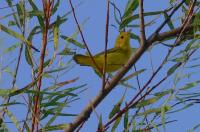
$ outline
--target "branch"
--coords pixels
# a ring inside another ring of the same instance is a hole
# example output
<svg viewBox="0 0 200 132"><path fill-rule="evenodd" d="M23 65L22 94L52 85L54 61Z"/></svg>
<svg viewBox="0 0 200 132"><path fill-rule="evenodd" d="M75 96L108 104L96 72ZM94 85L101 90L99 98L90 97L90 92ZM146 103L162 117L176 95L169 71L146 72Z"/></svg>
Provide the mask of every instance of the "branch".
<svg viewBox="0 0 200 132"><path fill-rule="evenodd" d="M106 82L106 76L107 62L107 53L108 39L109 24L109 18L110 8L110 4L109 0L107 0L107 11L106 20L106 24L105 39L105 48L104 53L105 51L104 58L104 63L103 70L102 85L102 89L104 89Z"/></svg>
<svg viewBox="0 0 200 132"><path fill-rule="evenodd" d="M104 90L102 91L101 89L100 92L98 94L85 108L75 119L72 123L68 124L65 131L68 132L74 131L82 122L87 120L92 112L93 108L97 107L104 98L111 92L121 79L128 71L140 58L143 54L154 42L158 41L158 38L160 30L163 28L170 19L172 16L179 8L185 1L186 0L183 0L178 6L174 8L174 9L169 16L169 18L164 21L161 25L147 40L146 45L141 45L141 47L137 49L137 50L130 58L127 64L125 64L124 68L123 66L112 79L109 83L106 84Z"/></svg>
<svg viewBox="0 0 200 132"><path fill-rule="evenodd" d="M140 34L141 32L140 39L140 43L141 45L145 45L146 42L145 29L144 14L143 4L143 0L139 0L139 11L140 25Z"/></svg>
<svg viewBox="0 0 200 132"><path fill-rule="evenodd" d="M98 66L95 61L92 55L86 42L84 38L84 36L79 24L77 19L76 16L74 8L72 3L71 0L69 0L70 5L72 10L73 16L74 18L79 31L83 42L89 55L92 60L92 61L97 69L101 72L99 73L102 73L102 71Z"/></svg>

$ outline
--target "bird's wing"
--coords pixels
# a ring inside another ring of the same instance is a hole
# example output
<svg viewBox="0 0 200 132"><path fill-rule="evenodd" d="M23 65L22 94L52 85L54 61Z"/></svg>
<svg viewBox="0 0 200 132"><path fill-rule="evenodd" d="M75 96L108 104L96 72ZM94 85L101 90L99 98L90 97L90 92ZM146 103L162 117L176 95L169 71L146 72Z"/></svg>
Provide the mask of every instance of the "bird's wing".
<svg viewBox="0 0 200 132"><path fill-rule="evenodd" d="M122 50L120 49L122 48L111 48L113 49L109 49L107 50L107 54L110 54L115 53ZM101 52L95 55L94 57L100 56L105 54L105 51L104 51L102 52Z"/></svg>

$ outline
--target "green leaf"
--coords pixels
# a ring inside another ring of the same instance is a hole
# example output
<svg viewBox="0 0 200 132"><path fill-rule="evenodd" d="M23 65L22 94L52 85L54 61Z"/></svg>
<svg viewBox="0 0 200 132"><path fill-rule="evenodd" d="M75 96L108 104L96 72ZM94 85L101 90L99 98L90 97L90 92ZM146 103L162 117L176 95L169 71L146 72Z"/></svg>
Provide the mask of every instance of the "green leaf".
<svg viewBox="0 0 200 132"><path fill-rule="evenodd" d="M43 67L44 68L48 66L49 66L49 65L51 61L51 59L48 59L48 60L44 62ZM39 67L35 69L34 72L37 73L39 69Z"/></svg>
<svg viewBox="0 0 200 132"><path fill-rule="evenodd" d="M4 109L4 110L10 119L18 130L19 131L23 130L22 129L21 130L20 125L18 121L11 111L7 110L9 109Z"/></svg>
<svg viewBox="0 0 200 132"><path fill-rule="evenodd" d="M120 30L127 26L128 26L129 22L130 23L134 20L140 19L139 18L139 14L134 15L130 16L129 16L123 19L123 20L120 25ZM148 16L159 15L163 13L163 11L157 11L153 12L146 12L145 11L144 16Z"/></svg>
<svg viewBox="0 0 200 132"><path fill-rule="evenodd" d="M146 70L147 69L142 69L140 70L135 72L129 75L120 81L126 81L136 76L137 76Z"/></svg>
<svg viewBox="0 0 200 132"><path fill-rule="evenodd" d="M32 53L29 47L27 45L25 48L25 58L27 63L32 67L34 67L34 65L32 57Z"/></svg>
<svg viewBox="0 0 200 132"><path fill-rule="evenodd" d="M53 29L54 43L54 50L57 51L58 47L59 33L59 26L58 21L60 20L58 16L57 19Z"/></svg>
<svg viewBox="0 0 200 132"><path fill-rule="evenodd" d="M44 29L44 20L42 16L38 14L37 17L37 18L42 30ZM29 2L29 3L33 9L34 11L39 12L41 12L39 10L33 1L34 0L28 0Z"/></svg>
<svg viewBox="0 0 200 132"><path fill-rule="evenodd" d="M26 44L28 46L34 49L34 50L39 52L40 51L33 46L32 45L30 42L21 35L14 31L6 27L1 24L0 25L0 29L6 33L20 40Z"/></svg>
<svg viewBox="0 0 200 132"><path fill-rule="evenodd" d="M61 34L61 38L67 41L68 42L69 42L79 47L80 48L85 49L85 46L72 38L62 35Z"/></svg>
<svg viewBox="0 0 200 132"><path fill-rule="evenodd" d="M57 10L60 4L60 0L57 0L55 4L54 5L53 9L52 10L52 16L55 12L56 13Z"/></svg>
<svg viewBox="0 0 200 132"><path fill-rule="evenodd" d="M140 41L140 37L137 35L133 33L131 33L131 38L137 40L139 43Z"/></svg>
<svg viewBox="0 0 200 132"><path fill-rule="evenodd" d="M42 128L42 129L39 130L42 132L51 131L64 130L67 126L67 124L57 124L59 125L54 125Z"/></svg>
<svg viewBox="0 0 200 132"><path fill-rule="evenodd" d="M66 47L59 53L57 54L60 55L75 55L77 53L73 51L70 51L72 50Z"/></svg>
<svg viewBox="0 0 200 132"><path fill-rule="evenodd" d="M154 103L158 101L162 96L155 96L157 97L152 97L152 98L140 101L135 107L142 107L153 104Z"/></svg>
<svg viewBox="0 0 200 132"><path fill-rule="evenodd" d="M30 32L27 39L28 41L32 42L33 37L34 35L39 33L38 30L41 29L39 26L37 26L33 27L33 28Z"/></svg>
<svg viewBox="0 0 200 132"><path fill-rule="evenodd" d="M72 114L62 113L58 113L56 112L57 110L53 108L53 109L46 110L42 110L43 115L44 114L51 115L55 115L55 114L59 116L68 116L66 117L73 116L77 116L77 114Z"/></svg>
<svg viewBox="0 0 200 132"><path fill-rule="evenodd" d="M161 113L161 112L164 107L164 110L167 111L171 110L171 107L169 106L163 106L159 108L154 108L143 111L145 112L139 113L138 112L137 116L146 116L153 113L157 114ZM162 107L163 107L163 108L162 108Z"/></svg>
<svg viewBox="0 0 200 132"><path fill-rule="evenodd" d="M11 19L8 23L8 26L15 26L17 24L12 20Z"/></svg>
<svg viewBox="0 0 200 132"><path fill-rule="evenodd" d="M6 97L7 96L12 92L15 90L13 89L14 90L8 89L2 89L1 87L0 92L0 96Z"/></svg>
<svg viewBox="0 0 200 132"><path fill-rule="evenodd" d="M173 92L173 90L171 89L170 89L160 92L155 93L154 96L164 96Z"/></svg>
<svg viewBox="0 0 200 132"><path fill-rule="evenodd" d="M98 130L102 130L103 129L102 116L103 115L100 115L99 120L98 126Z"/></svg>
<svg viewBox="0 0 200 132"><path fill-rule="evenodd" d="M19 4L16 4L17 10L18 15L21 27L23 24L24 26L24 20L25 22L24 18L25 20L24 16L25 17L24 11L25 11L23 2L21 1L20 0Z"/></svg>
<svg viewBox="0 0 200 132"><path fill-rule="evenodd" d="M186 90L197 86L200 82L200 80L194 82L188 83L184 86L181 88L179 89L182 90Z"/></svg>
<svg viewBox="0 0 200 132"><path fill-rule="evenodd" d="M20 47L20 43L17 43L13 45L4 50L4 54L5 54L14 50L19 47Z"/></svg>
<svg viewBox="0 0 200 132"><path fill-rule="evenodd" d="M179 67L181 63L177 63L175 64L168 70L167 75L169 76L175 72L178 67L179 69Z"/></svg>
<svg viewBox="0 0 200 132"><path fill-rule="evenodd" d="M128 111L126 111L124 117L124 130L127 131L128 129Z"/></svg>
<svg viewBox="0 0 200 132"><path fill-rule="evenodd" d="M127 3L125 10L125 12L123 16L123 19L127 17L132 15L133 11L135 11L138 7L139 3L138 0L129 0Z"/></svg>
<svg viewBox="0 0 200 132"><path fill-rule="evenodd" d="M123 96L115 106L114 104L114 106L110 113L109 114L109 119L111 119L114 115L120 111L120 108L124 98Z"/></svg>
<svg viewBox="0 0 200 132"><path fill-rule="evenodd" d="M0 103L0 107L5 106L18 105L20 104L23 105L23 103L17 102L9 102L11 103L1 104Z"/></svg>
<svg viewBox="0 0 200 132"><path fill-rule="evenodd" d="M171 30L174 29L174 26L171 20L171 18L167 23L167 24ZM165 12L163 12L164 14L165 19L169 19L169 17L167 13Z"/></svg>
<svg viewBox="0 0 200 132"><path fill-rule="evenodd" d="M114 123L113 128L112 126L111 132L115 132L115 130L118 126L121 120L122 116L121 116L119 117L118 117Z"/></svg>

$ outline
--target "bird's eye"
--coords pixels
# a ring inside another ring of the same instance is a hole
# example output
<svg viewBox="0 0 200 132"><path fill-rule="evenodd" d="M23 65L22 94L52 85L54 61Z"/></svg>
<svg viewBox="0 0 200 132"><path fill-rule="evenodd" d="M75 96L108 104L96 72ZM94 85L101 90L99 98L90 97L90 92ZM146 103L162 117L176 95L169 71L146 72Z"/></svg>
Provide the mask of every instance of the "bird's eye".
<svg viewBox="0 0 200 132"><path fill-rule="evenodd" d="M125 36L121 36L121 39L125 38L123 37Z"/></svg>

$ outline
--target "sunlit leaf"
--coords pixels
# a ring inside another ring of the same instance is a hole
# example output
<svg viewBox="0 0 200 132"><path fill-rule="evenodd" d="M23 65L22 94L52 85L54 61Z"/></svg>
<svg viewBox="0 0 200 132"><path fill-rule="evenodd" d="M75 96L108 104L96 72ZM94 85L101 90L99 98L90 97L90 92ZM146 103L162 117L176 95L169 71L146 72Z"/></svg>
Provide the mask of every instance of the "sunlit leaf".
<svg viewBox="0 0 200 132"><path fill-rule="evenodd" d="M4 109L4 110L10 119L13 123L19 132L20 131L21 131L20 125L18 121L12 112L7 109Z"/></svg>
<svg viewBox="0 0 200 132"><path fill-rule="evenodd" d="M121 116L119 117L115 120L115 121L113 126L111 130L111 132L115 132L115 131L119 124L121 120L122 116Z"/></svg>
<svg viewBox="0 0 200 132"><path fill-rule="evenodd" d="M85 47L85 46L74 39L63 35L61 35L61 38L67 41L68 42L69 42L79 47L80 48L84 49Z"/></svg>
<svg viewBox="0 0 200 132"><path fill-rule="evenodd" d="M178 63L174 64L167 72L168 77L169 76L175 72L177 68L178 69L179 68L181 63Z"/></svg>
<svg viewBox="0 0 200 132"><path fill-rule="evenodd" d="M64 130L67 126L67 124L57 124L59 125L54 125L42 128L42 129L39 130L43 132L49 131L51 131Z"/></svg>

